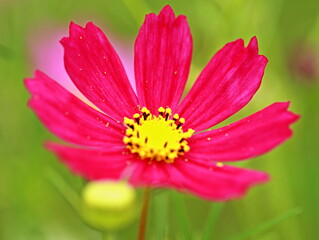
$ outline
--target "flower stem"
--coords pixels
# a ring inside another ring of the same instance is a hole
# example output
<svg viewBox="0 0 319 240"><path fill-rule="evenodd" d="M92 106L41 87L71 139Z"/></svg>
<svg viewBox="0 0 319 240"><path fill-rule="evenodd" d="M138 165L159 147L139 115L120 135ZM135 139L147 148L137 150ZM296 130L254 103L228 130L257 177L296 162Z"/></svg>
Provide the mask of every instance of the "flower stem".
<svg viewBox="0 0 319 240"><path fill-rule="evenodd" d="M138 240L145 240L146 231L147 219L148 213L148 209L150 198L150 192L151 188L150 187L146 187L145 189L144 196L143 204L141 213L139 229L138 238Z"/></svg>

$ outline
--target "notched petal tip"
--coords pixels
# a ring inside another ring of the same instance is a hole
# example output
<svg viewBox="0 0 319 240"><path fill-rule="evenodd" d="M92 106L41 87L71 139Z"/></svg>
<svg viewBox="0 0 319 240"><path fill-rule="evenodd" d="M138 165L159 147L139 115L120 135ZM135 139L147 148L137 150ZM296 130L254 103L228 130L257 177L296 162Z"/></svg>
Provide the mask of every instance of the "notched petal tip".
<svg viewBox="0 0 319 240"><path fill-rule="evenodd" d="M59 41L64 47L70 40L70 39L78 37L80 35L84 34L85 32L88 28L92 28L96 27L92 22L88 22L85 27L83 27L77 24L72 21L71 21L69 25L69 36L64 37ZM82 35L81 37L83 37Z"/></svg>
<svg viewBox="0 0 319 240"><path fill-rule="evenodd" d="M222 202L238 199L242 198L248 194L251 189L257 185L264 184L270 181L270 177L268 174L264 173L263 174L260 178L261 179L256 179L256 180L250 183L245 186L243 186L241 190L240 190L236 193L231 193L222 197L219 199L213 199L211 200Z"/></svg>
<svg viewBox="0 0 319 240"><path fill-rule="evenodd" d="M248 46L249 47L257 50L258 53L258 41L256 36L255 36L251 38L249 43Z"/></svg>
<svg viewBox="0 0 319 240"><path fill-rule="evenodd" d="M295 112L288 111L288 112L292 117L292 122L290 123L293 123L297 121L301 118L301 115L297 114L293 113Z"/></svg>
<svg viewBox="0 0 319 240"><path fill-rule="evenodd" d="M34 73L35 78L39 79L40 80L43 78L48 78L48 76L46 74L39 70L36 70Z"/></svg>
<svg viewBox="0 0 319 240"><path fill-rule="evenodd" d="M24 80L23 78L23 83L24 85L27 89L28 90L30 91L30 88L29 90L31 82L35 79L31 78L25 78Z"/></svg>
<svg viewBox="0 0 319 240"><path fill-rule="evenodd" d="M283 110L287 110L290 105L290 101L286 101L284 102L276 102L271 105L278 107L276 108L282 108Z"/></svg>
<svg viewBox="0 0 319 240"><path fill-rule="evenodd" d="M262 184L270 181L271 179L270 175L267 173L262 171L258 171L259 175L260 176L256 177L255 181L249 186L252 186L258 184ZM254 170L254 172L258 172L256 171Z"/></svg>
<svg viewBox="0 0 319 240"><path fill-rule="evenodd" d="M76 31L84 31L82 30L86 29L81 26L77 24L72 21L71 20L69 27L69 33L71 37L71 34L76 33Z"/></svg>
<svg viewBox="0 0 319 240"><path fill-rule="evenodd" d="M234 48L234 49L239 46L242 46L240 47L245 48L244 40L242 38L238 38L240 39L237 39L231 42L229 42L226 44L224 44L226 45L217 52L219 52L228 47Z"/></svg>
<svg viewBox="0 0 319 240"><path fill-rule="evenodd" d="M177 171L171 171L175 169L170 169L170 175L175 177L172 180L174 187L194 194L205 199L215 201L227 201L245 196L249 190L256 185L265 183L269 181L269 175L264 172L224 165L220 166L209 161L195 160L194 159L187 162L180 162L177 166Z"/></svg>
<svg viewBox="0 0 319 240"><path fill-rule="evenodd" d="M171 24L175 19L175 14L172 8L168 5L166 5L159 13L157 16L155 13L150 13L146 15L143 25L147 25L148 24L161 22L163 24Z"/></svg>
<svg viewBox="0 0 319 240"><path fill-rule="evenodd" d="M153 13L148 14L146 17L150 19L147 20L154 19L158 19L158 21L169 24L173 22L177 19L186 19L186 16L184 15L179 15L176 17L175 13L171 6L169 5L165 5L159 13L158 15L157 15Z"/></svg>
<svg viewBox="0 0 319 240"><path fill-rule="evenodd" d="M67 41L68 41L69 37L64 37L60 39L59 42L64 48Z"/></svg>
<svg viewBox="0 0 319 240"><path fill-rule="evenodd" d="M169 16L173 16L175 19L175 15L174 11L170 5L167 5L163 7L159 14L159 16L163 16L161 15L166 16L164 15Z"/></svg>
<svg viewBox="0 0 319 240"><path fill-rule="evenodd" d="M289 107L291 102L289 101L285 101L287 102L278 102L273 104L273 105L277 105L277 106L279 109L282 108L282 110L286 112L289 115L290 119L290 124L291 124L295 122L302 117L300 116L302 115L300 115L288 110Z"/></svg>
<svg viewBox="0 0 319 240"><path fill-rule="evenodd" d="M247 50L251 52L251 53L255 55L259 55L260 57L260 61L262 62L263 60L265 65L266 64L268 63L268 59L263 55L260 55L259 52L258 41L256 36L255 36L251 38L246 48L247 48Z"/></svg>
<svg viewBox="0 0 319 240"><path fill-rule="evenodd" d="M103 34L104 36L102 29L100 28L92 22L88 22L83 30L84 30L85 35L86 34L90 33L90 34L94 33L98 35L99 35Z"/></svg>
<svg viewBox="0 0 319 240"><path fill-rule="evenodd" d="M35 70L33 74L33 77L29 78L25 78L23 81L24 84L27 89L31 94L32 96L34 93L34 83L36 82L43 81L43 79L47 76L44 73L39 70Z"/></svg>
<svg viewBox="0 0 319 240"><path fill-rule="evenodd" d="M33 73L33 77L29 78L25 78L24 81L31 79L29 80L34 79L35 79L39 77L39 75L43 74L45 74L40 71L41 70L36 69Z"/></svg>
<svg viewBox="0 0 319 240"><path fill-rule="evenodd" d="M148 13L150 14L146 14L145 17L144 21L142 25L142 26L146 24L146 23L150 21L154 21L157 17L158 16L154 13Z"/></svg>
<svg viewBox="0 0 319 240"><path fill-rule="evenodd" d="M85 28L83 29L90 28L97 28L97 27L94 23L90 21L91 22L87 22Z"/></svg>
<svg viewBox="0 0 319 240"><path fill-rule="evenodd" d="M257 185L264 184L270 181L270 176L268 173L246 169L240 169L243 171L252 171L253 174L249 177L246 176L247 179L243 180L242 184L237 190L231 191L230 191L226 194L224 196L220 196L218 199L214 198L211 200L222 202L242 198L247 195L250 190ZM240 181L239 178L238 181Z"/></svg>
<svg viewBox="0 0 319 240"><path fill-rule="evenodd" d="M256 36L252 37L246 47L244 39L240 38L234 41L228 43L223 47L231 46L232 48L239 47L238 49L242 48L243 49L249 53L253 54L254 55L258 55L262 57L267 61L269 60L263 55L261 55L259 54L258 41Z"/></svg>

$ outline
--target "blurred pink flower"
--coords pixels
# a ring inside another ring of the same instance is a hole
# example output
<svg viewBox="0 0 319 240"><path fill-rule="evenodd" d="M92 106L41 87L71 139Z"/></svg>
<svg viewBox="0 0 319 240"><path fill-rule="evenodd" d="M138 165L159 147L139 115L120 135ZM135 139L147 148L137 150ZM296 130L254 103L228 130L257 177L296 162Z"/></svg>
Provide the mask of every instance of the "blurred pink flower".
<svg viewBox="0 0 319 240"><path fill-rule="evenodd" d="M305 43L299 42L292 47L288 56L288 61L289 67L292 73L299 79L304 83L314 83L318 82L319 74L319 45L312 43Z"/></svg>
<svg viewBox="0 0 319 240"><path fill-rule="evenodd" d="M47 75L54 79L61 85L69 91L84 100L87 100L83 95L77 88L72 81L65 70L63 58L64 53L62 45L58 43L62 37L66 35L66 32L58 28L45 32L41 31L32 35L32 39L30 41L30 53L33 64L40 70L47 73ZM113 43L114 47L119 55L132 85L133 89L135 89L134 75L133 64L133 51L127 46L121 43L119 39L114 38Z"/></svg>
<svg viewBox="0 0 319 240"><path fill-rule="evenodd" d="M209 131L202 131L223 121L243 108L251 99L260 86L267 60L264 56L258 54L257 38L252 38L246 48L242 39L229 43L216 53L201 73L187 96L180 102L190 68L192 49L192 39L185 15L175 17L173 10L166 5L157 17L154 13L146 16L135 43L135 73L137 96L132 89L121 62L111 45L101 30L92 23L88 23L84 28L71 22L69 37L63 38L65 68L75 85L100 111L95 110L71 94L43 73L36 71L34 78L25 80L26 86L32 95L29 105L47 127L55 134L74 146L67 146L56 143L49 143L48 148L57 154L72 171L92 180L126 178L135 186L168 187L190 192L207 199L220 201L242 196L251 186L268 180L268 175L262 172L224 165L218 161L235 161L252 158L269 151L289 138L293 134L289 126L298 119L297 115L287 110L289 102L275 103L254 114L227 126Z"/></svg>

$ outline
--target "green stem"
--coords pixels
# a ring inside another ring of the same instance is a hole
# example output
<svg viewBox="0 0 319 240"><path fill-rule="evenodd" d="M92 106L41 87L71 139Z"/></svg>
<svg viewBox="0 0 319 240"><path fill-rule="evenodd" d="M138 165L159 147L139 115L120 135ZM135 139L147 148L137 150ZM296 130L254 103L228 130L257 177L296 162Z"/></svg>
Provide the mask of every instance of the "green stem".
<svg viewBox="0 0 319 240"><path fill-rule="evenodd" d="M138 236L138 240L145 240L146 230L147 223L148 211L149 204L150 198L150 194L151 188L149 187L147 187L145 188L144 197L142 209L140 220L139 231Z"/></svg>

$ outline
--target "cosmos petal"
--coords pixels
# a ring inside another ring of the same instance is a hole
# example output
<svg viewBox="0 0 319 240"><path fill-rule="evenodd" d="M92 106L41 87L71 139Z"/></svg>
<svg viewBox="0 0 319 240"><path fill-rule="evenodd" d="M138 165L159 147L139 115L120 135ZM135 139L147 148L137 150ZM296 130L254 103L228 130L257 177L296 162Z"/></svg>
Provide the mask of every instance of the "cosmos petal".
<svg viewBox="0 0 319 240"><path fill-rule="evenodd" d="M34 78L24 80L27 88L32 95L32 97L29 101L29 105L34 111L39 118L50 131L62 139L75 144L91 146L102 146L115 145L122 146L123 133L121 132L125 131L125 127L98 111L89 106L73 95L62 87L56 82L44 74L36 70Z"/></svg>
<svg viewBox="0 0 319 240"><path fill-rule="evenodd" d="M58 156L59 158L73 173L78 174L90 180L115 179L122 178L125 173L125 170L128 166L128 162L132 161L134 157L132 154L128 154L125 148L118 148L112 147L105 149L93 149L75 148L51 142L47 144L47 148Z"/></svg>
<svg viewBox="0 0 319 240"><path fill-rule="evenodd" d="M134 170L133 170L130 178L130 182L134 185L139 186L150 186L163 187L167 187L168 185L168 176L166 172L166 169L170 167L172 164L167 164L164 162L155 162L149 165L147 161L139 161L141 162L136 162L134 165Z"/></svg>
<svg viewBox="0 0 319 240"><path fill-rule="evenodd" d="M186 162L180 159L173 164L163 164L159 163L147 164L140 164L136 167L130 180L133 185L140 186L149 186L174 188L184 192L189 192L208 200L224 201L243 196L249 188L257 184L268 181L268 176L266 173L229 166L217 166L216 163L200 161L200 162L190 160Z"/></svg>
<svg viewBox="0 0 319 240"><path fill-rule="evenodd" d="M190 66L192 50L192 40L189 27L185 16L178 16L176 19L173 11L170 6L165 6L158 16L152 13L146 16L145 22L141 28L135 43L135 73L137 92L141 106L145 106L153 113L157 113L157 109L161 106L175 108L179 102L188 77Z"/></svg>
<svg viewBox="0 0 319 240"><path fill-rule="evenodd" d="M287 110L289 104L287 101L282 103L275 103L248 117L222 128L217 129L200 133L195 135L189 140L189 144L191 151L186 154L188 158L195 159L202 159L220 161L233 161L256 157L269 151L291 137L292 132L289 126L297 120L299 116Z"/></svg>
<svg viewBox="0 0 319 240"><path fill-rule="evenodd" d="M86 97L96 106L104 112L117 120L122 121L123 117L132 116L136 111L136 106L138 105L137 98L128 80L123 66L118 56L102 31L92 23L88 23L84 29L74 23L70 23L70 36L62 39L61 43L64 47L65 52L64 57L66 71L76 86L82 93Z"/></svg>
<svg viewBox="0 0 319 240"><path fill-rule="evenodd" d="M185 190L205 199L219 201L224 201L241 197L253 186L268 181L268 176L266 173L240 168L229 166L225 166L220 167L211 162L194 162L190 160L187 162L176 162L175 168L170 171L171 178L173 181L174 186L182 190Z"/></svg>
<svg viewBox="0 0 319 240"><path fill-rule="evenodd" d="M217 124L234 114L247 104L260 86L267 60L264 56L258 54L258 47L257 40L254 36L246 48L242 39L226 44L222 49L218 51L201 73L192 88L176 111L178 113L187 120L184 127L193 129L197 132L204 130Z"/></svg>

